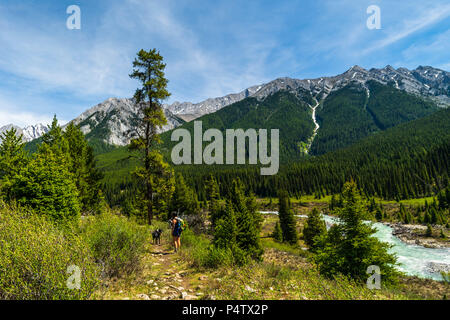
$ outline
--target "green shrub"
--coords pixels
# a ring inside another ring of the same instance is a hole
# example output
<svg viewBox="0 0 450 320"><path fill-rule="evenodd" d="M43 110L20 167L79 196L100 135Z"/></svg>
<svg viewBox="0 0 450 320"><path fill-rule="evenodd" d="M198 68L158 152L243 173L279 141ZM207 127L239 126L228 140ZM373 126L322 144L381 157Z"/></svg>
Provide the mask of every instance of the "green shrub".
<svg viewBox="0 0 450 320"><path fill-rule="evenodd" d="M193 266L200 268L216 268L220 266L228 266L233 265L234 260L232 251L227 248L218 248L212 245L210 240L201 235L195 235L189 228L183 232L182 241L182 252L191 262Z"/></svg>
<svg viewBox="0 0 450 320"><path fill-rule="evenodd" d="M140 268L140 260L145 248L149 233L146 227L141 226L125 217L116 215L107 212L97 216L89 217L82 227L84 239L91 249L96 261L101 267L103 277L109 277L125 275L129 275Z"/></svg>
<svg viewBox="0 0 450 320"><path fill-rule="evenodd" d="M43 217L31 212L26 212L22 209L8 207L0 201L0 299L29 300L89 299L97 287L99 271L88 248L79 236L72 232L60 230ZM75 274L70 270L69 266L77 266L81 272L79 289L70 289L67 283L74 284L71 277Z"/></svg>

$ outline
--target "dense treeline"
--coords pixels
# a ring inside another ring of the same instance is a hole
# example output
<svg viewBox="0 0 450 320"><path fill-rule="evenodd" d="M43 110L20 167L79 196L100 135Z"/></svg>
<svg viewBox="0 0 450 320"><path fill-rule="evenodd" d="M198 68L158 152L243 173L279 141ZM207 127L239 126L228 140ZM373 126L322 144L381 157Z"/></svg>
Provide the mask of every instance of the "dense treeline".
<svg viewBox="0 0 450 320"><path fill-rule="evenodd" d="M281 189L287 190L291 196L298 196L302 194L314 194L319 197L329 194L339 193L344 183L353 178L368 196L377 196L387 199L404 199L435 195L440 190L448 186L450 143L450 110L444 109L424 118L405 123L385 131L374 134L347 148L341 149L324 155L282 165L278 174L273 176L261 176L258 168L254 166L182 166L174 167L176 171L183 173L187 183L195 189L200 201L206 200L204 184L205 178L212 173L220 184L221 194L228 194L233 179L239 177L249 190L262 197L276 197ZM105 163L105 178L103 188L107 198L112 205L119 205L127 196L135 193L136 188L127 174L128 161L125 154L119 149L114 153L107 154L112 158L99 160L100 164Z"/></svg>
<svg viewBox="0 0 450 320"><path fill-rule="evenodd" d="M255 98L251 97L223 108L217 112L203 116L195 120L202 122L203 131L213 128L220 130L224 135L227 129L254 129L258 131L260 128L268 130L268 144L271 140L270 129L279 129L280 153L281 161L286 161L290 159L296 159L303 155L301 143L307 141L312 136L314 127L312 119L312 112L309 105L312 103L310 94L307 92L299 92L299 97L289 92L283 91L279 91L261 101ZM163 150L168 158L172 149L178 142L171 142L171 130L160 135L163 141ZM182 124L179 128L187 129L191 134L192 140L194 136L194 121ZM248 157L248 145L246 145L246 154Z"/></svg>
<svg viewBox="0 0 450 320"><path fill-rule="evenodd" d="M101 173L96 167L93 151L79 128L71 124L63 132L55 117L48 131L42 138L42 142L35 153L29 155L25 150L25 145L15 129L8 131L1 136L0 155L0 193L7 202L14 202L29 207L41 214L49 217L55 221L76 220L80 213L99 213L103 198L100 188Z"/></svg>
<svg viewBox="0 0 450 320"><path fill-rule="evenodd" d="M448 185L450 144L450 110L445 109L422 119L410 122L371 136L350 147L316 157L282 166L278 175L265 177L261 176L256 168L248 167L236 167L229 168L205 166L188 166L177 168L184 173L187 181L194 185L201 200L205 196L202 186L203 176L212 172L223 187L222 193L228 193L227 188L234 177L238 176L250 189L258 195L275 197L280 189L288 190L291 195L310 194L322 195L339 193L344 183L353 178L367 195L377 196L387 199L406 199L433 195Z"/></svg>
<svg viewBox="0 0 450 320"><path fill-rule="evenodd" d="M311 147L311 153L317 155L322 154L348 146L373 133L382 131L400 124L426 116L438 110L437 106L431 102L397 89L393 85L384 85L375 81L369 81L364 88L361 84L350 84L345 87L330 94L319 107L317 113L317 119L320 125L318 133Z"/></svg>

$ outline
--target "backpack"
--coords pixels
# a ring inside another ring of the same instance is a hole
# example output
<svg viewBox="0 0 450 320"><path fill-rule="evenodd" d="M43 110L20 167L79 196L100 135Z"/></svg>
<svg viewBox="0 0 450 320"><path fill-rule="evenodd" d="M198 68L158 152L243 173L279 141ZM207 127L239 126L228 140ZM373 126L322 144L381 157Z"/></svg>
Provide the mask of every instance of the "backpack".
<svg viewBox="0 0 450 320"><path fill-rule="evenodd" d="M180 230L183 231L187 228L186 224L184 220L180 218L176 218L177 222L175 228Z"/></svg>

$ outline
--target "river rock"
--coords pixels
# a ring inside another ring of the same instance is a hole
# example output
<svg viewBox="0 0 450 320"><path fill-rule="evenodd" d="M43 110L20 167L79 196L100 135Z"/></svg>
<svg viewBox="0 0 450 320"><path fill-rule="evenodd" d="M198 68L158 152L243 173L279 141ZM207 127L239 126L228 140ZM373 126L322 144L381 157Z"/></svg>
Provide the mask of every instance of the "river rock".
<svg viewBox="0 0 450 320"><path fill-rule="evenodd" d="M443 263L429 262L427 266L428 271L435 273L445 272L446 273L450 272L450 264Z"/></svg>

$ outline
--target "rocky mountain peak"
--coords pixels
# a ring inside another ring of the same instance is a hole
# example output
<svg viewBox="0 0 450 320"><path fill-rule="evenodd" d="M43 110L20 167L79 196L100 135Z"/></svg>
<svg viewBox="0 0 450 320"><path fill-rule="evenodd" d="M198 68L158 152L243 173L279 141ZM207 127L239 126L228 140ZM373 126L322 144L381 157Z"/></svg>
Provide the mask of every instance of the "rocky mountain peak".
<svg viewBox="0 0 450 320"><path fill-rule="evenodd" d="M229 94L223 97L209 98L199 103L185 102L177 102L163 105L168 124L164 127L162 131L173 129L186 121L190 121L203 115L215 112L227 106L240 101L246 98L251 97L261 100L281 90L290 91L297 95L301 94L312 95L319 100L325 98L332 91L338 90L352 83L360 84L365 89L367 81L376 81L386 85L392 85L396 88L425 98L434 100L438 105L445 106L450 105L450 73L445 71L428 66L420 66L413 70L402 68L396 69L389 65L379 69L375 68L367 70L356 64L343 73L335 76L312 79L297 79L286 77L279 78L267 83L250 87L238 93ZM123 134L133 126L138 111L132 99L120 98L110 98L89 109L71 121L80 126L83 132L87 135L99 136L106 143L117 145L125 145L130 142ZM26 141L30 141L49 131L46 126L40 124L18 129L19 132L23 134ZM0 128L0 132L7 130L11 125Z"/></svg>
<svg viewBox="0 0 450 320"><path fill-rule="evenodd" d="M25 142L29 142L40 137L49 131L48 126L42 125L44 124L39 123L39 124L27 126L23 128L21 128L18 126L11 124L6 125L2 127L0 127L0 133L10 130L13 128L15 128L17 132L17 136L23 135L23 141Z"/></svg>

